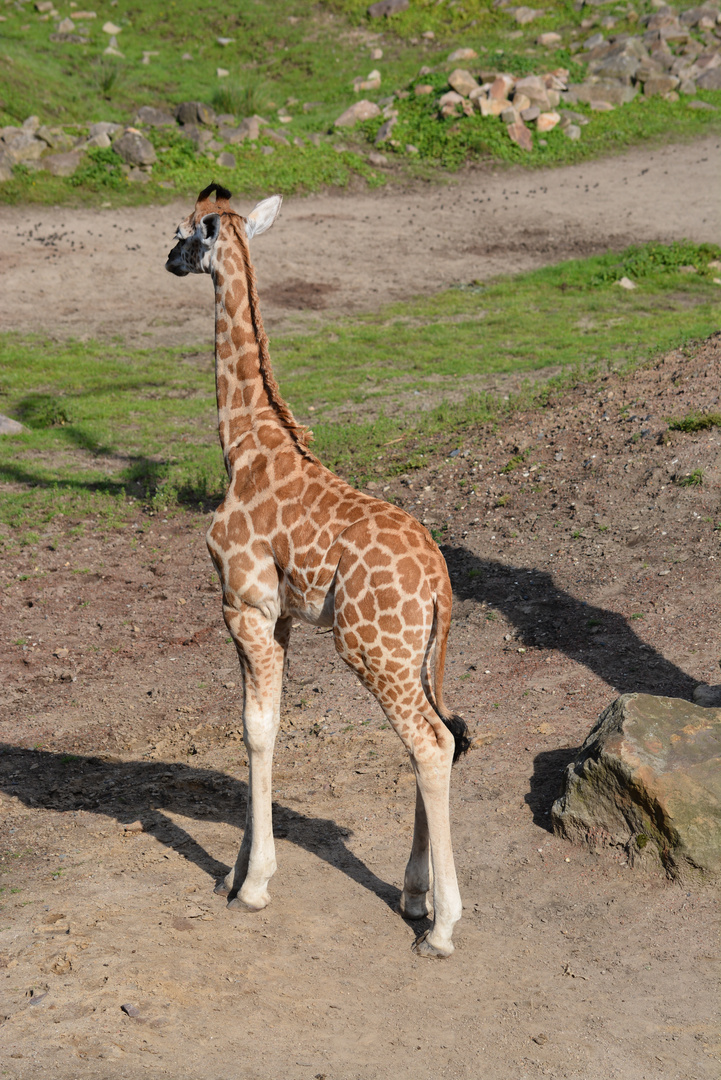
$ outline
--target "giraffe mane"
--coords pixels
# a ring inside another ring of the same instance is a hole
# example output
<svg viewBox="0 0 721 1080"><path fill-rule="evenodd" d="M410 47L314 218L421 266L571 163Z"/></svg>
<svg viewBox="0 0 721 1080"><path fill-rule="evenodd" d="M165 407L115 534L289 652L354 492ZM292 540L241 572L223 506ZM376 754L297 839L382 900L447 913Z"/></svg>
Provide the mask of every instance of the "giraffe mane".
<svg viewBox="0 0 721 1080"><path fill-rule="evenodd" d="M296 420L287 404L283 399L271 365L268 339L263 325L254 267L251 262L247 237L245 231L245 219L231 210L228 218L242 252L248 287L250 311L259 351L261 377L270 403L283 425L290 433L299 449L308 460L318 461L308 448L314 436L309 428Z"/></svg>

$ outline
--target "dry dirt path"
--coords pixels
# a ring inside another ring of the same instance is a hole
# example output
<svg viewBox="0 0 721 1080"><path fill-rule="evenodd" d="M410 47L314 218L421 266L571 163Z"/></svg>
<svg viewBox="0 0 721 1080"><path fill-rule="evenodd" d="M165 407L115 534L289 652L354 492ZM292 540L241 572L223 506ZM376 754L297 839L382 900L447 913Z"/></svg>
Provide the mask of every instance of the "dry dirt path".
<svg viewBox="0 0 721 1080"><path fill-rule="evenodd" d="M374 309L386 302L437 291L454 283L485 278L642 241L681 239L721 242L721 213L718 196L721 167L721 139L712 137L690 144L635 149L622 155L569 168L528 172L517 169L487 169L464 172L443 187L429 185L403 190L393 186L374 192L328 194L287 199L279 225L254 245L265 320L270 331L306 325L324 311L330 314ZM0 207L0 328L85 338L118 335L135 344L201 344L212 340L211 296L207 283L197 278L181 285L162 269L176 222L190 210L185 201L168 206L103 210L35 207ZM238 208L247 212L251 201L238 197Z"/></svg>

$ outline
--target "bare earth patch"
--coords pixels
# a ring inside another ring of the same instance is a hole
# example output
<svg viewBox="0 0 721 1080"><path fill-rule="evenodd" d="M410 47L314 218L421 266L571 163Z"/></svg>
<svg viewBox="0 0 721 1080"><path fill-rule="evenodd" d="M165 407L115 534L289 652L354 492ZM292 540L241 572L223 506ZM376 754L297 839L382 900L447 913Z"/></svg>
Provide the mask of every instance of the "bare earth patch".
<svg viewBox="0 0 721 1080"><path fill-rule="evenodd" d="M470 432L454 457L439 452L430 465L377 490L429 523L443 543L457 598L446 675L447 700L470 720L476 747L454 770L452 810L456 858L465 908L453 959L432 964L409 951L417 929L395 911L411 837L413 781L402 747L372 700L335 657L330 639L301 625L294 631L274 777L274 810L279 869L271 884L273 904L257 916L229 912L211 889L236 855L244 819L247 771L240 727L238 667L221 618L218 586L203 544L203 516L147 517L106 535L89 522L80 536L57 524L36 545L4 558L0 787L4 822L0 938L0 1052L7 1075L17 1078L242 1077L247 1080L541 1077L581 1080L711 1080L718 1075L717 901L710 887L672 884L659 870L629 866L625 850L576 848L549 833L549 813L564 767L605 705L626 689L689 697L696 683L718 680L719 431L669 432L664 418L718 408L721 339L669 356L625 381L615 375L559 396L544 409L517 415L499 430ZM701 485L681 483L701 469Z"/></svg>

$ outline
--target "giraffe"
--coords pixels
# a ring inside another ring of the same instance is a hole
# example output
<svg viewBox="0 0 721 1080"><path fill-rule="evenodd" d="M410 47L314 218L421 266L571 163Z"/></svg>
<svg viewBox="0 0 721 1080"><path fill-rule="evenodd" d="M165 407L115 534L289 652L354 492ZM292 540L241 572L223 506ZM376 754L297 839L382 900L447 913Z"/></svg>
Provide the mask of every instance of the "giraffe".
<svg viewBox="0 0 721 1080"><path fill-rule="evenodd" d="M470 747L465 721L447 711L441 692L453 595L443 555L424 527L404 510L355 489L325 468L309 449L310 432L296 420L282 398L271 367L248 241L270 228L280 211L281 195L264 199L245 219L230 207L230 191L212 183L200 193L193 212L179 224L165 268L175 275L210 273L215 288L215 353L219 435L229 482L225 498L214 514L205 539L222 585L224 619L237 649L243 681L243 731L250 769L246 825L237 861L215 890L227 896L229 907L257 911L269 904L268 884L277 867L272 829L271 771L274 743L279 726L282 680L293 618L332 629L336 651L375 697L409 753L416 780L414 834L400 902L401 913L411 920L433 916L432 927L413 942L417 955L443 958L453 952L452 931L462 911L451 846L449 795L452 763Z"/></svg>

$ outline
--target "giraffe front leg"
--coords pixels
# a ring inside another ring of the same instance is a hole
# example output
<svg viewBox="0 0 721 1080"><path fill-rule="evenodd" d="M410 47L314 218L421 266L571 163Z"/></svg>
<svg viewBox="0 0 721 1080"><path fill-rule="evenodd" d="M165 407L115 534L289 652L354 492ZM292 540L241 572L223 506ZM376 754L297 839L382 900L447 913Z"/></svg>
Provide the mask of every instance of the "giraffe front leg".
<svg viewBox="0 0 721 1080"><path fill-rule="evenodd" d="M243 729L249 765L248 801L245 832L235 867L226 877L218 891L227 892L229 906L253 911L262 910L269 902L268 882L277 868L272 830L272 759L278 725L284 656L284 642L277 639L275 622L248 604L237 608L224 607L226 622L234 638L240 658L244 686Z"/></svg>
<svg viewBox="0 0 721 1080"><path fill-rule="evenodd" d="M429 895L432 885L432 868L428 825L423 798L416 782L416 796L414 830L411 854L405 872L403 889L400 901L400 910L405 917L411 919L422 919L432 915L432 908Z"/></svg>

